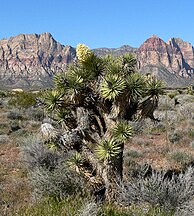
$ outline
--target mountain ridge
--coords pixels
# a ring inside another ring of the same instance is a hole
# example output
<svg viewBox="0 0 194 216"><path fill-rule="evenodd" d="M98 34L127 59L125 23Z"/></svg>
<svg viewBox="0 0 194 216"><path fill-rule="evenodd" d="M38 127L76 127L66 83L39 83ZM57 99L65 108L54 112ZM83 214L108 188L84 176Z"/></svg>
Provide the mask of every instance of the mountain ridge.
<svg viewBox="0 0 194 216"><path fill-rule="evenodd" d="M0 40L0 85L7 87L33 87L49 86L52 84L51 79L53 75L59 72L65 71L68 64L74 62L76 58L76 53L75 48L69 45L62 45L54 39L50 33L46 32L41 34L20 34L14 37ZM188 42L183 41L181 38L171 38L166 42L156 35L153 35L145 40L139 48L135 48L128 45L124 45L118 48L98 48L93 50L96 54L102 56L110 54L117 56L127 53L133 53L137 59L137 68L140 73L151 73L158 77L163 79L167 86L184 86L190 84L194 84L194 47Z"/></svg>

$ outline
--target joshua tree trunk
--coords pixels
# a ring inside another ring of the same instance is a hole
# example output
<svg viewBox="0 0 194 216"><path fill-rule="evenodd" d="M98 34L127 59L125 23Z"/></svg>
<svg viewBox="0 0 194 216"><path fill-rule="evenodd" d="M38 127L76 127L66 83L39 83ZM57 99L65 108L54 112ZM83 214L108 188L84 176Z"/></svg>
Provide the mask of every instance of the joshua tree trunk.
<svg viewBox="0 0 194 216"><path fill-rule="evenodd" d="M104 161L104 165L102 175L105 185L105 199L109 202L116 200L117 196L117 189L118 181L119 183L122 179L123 175L123 149L124 145L122 143L121 146L121 151L117 157L111 159L111 161Z"/></svg>

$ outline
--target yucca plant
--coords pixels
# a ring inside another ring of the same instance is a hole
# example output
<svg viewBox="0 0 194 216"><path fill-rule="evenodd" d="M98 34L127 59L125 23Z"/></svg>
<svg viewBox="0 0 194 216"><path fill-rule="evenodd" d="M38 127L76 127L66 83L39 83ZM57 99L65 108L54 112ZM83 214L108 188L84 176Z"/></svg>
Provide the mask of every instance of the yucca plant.
<svg viewBox="0 0 194 216"><path fill-rule="evenodd" d="M145 93L146 97L143 98L141 102L140 100L139 107L139 117L140 119L148 117L153 120L158 120L154 118L154 117L153 113L158 106L159 99L159 95L160 95L164 94L163 85L162 81L158 80L155 78L148 80L146 88L146 92Z"/></svg>
<svg viewBox="0 0 194 216"><path fill-rule="evenodd" d="M55 74L55 77L54 75L53 79L56 89L60 89L60 91L65 90L65 86L67 85L67 81L66 74L64 73L57 73L59 74Z"/></svg>
<svg viewBox="0 0 194 216"><path fill-rule="evenodd" d="M122 94L126 86L125 81L123 78L118 75L109 75L105 77L101 85L101 94L104 99L113 100L114 100L121 94Z"/></svg>
<svg viewBox="0 0 194 216"><path fill-rule="evenodd" d="M117 123L117 124L113 129L113 133L112 131L113 136L115 139L116 140L119 142L126 142L132 135L132 127L125 121L123 122Z"/></svg>
<svg viewBox="0 0 194 216"><path fill-rule="evenodd" d="M83 44L79 44L76 49L77 55L77 60L74 65L69 65L65 73L55 76L54 80L56 88L48 92L44 97L45 108L50 112L55 112L53 118L60 123L65 125L57 134L57 138L60 146L66 151L74 150L78 151L69 162L77 171L91 179L96 179L100 176L106 188L105 197L109 200L116 197L116 187L115 180L122 179L123 157L123 151L125 142L132 136L132 127L128 125L127 120L132 120L137 112L138 107L141 112L141 116L153 118L153 112L157 106L159 96L162 92L162 86L160 81L154 80L147 80L141 75L136 72L136 60L133 55L127 54L120 57L107 56L103 58L98 56ZM87 161L83 162L81 155L87 156Z"/></svg>
<svg viewBox="0 0 194 216"><path fill-rule="evenodd" d="M147 83L146 91L146 95L151 96L158 96L164 94L164 89L163 91L164 86L162 81L160 80L155 79L157 78L151 78L153 79L149 79Z"/></svg>
<svg viewBox="0 0 194 216"><path fill-rule="evenodd" d="M96 150L96 154L99 159L103 161L111 161L111 159L117 157L117 156L121 151L121 149L118 142L114 139L112 138L108 140L104 140L97 146Z"/></svg>
<svg viewBox="0 0 194 216"><path fill-rule="evenodd" d="M61 108L64 100L63 96L65 95L58 90L54 89L53 90L49 90L45 92L43 96L44 100L44 104L47 111L51 112L55 110L57 110Z"/></svg>
<svg viewBox="0 0 194 216"><path fill-rule="evenodd" d="M82 155L78 152L76 151L68 160L66 163L67 163L69 167L73 169L77 172L80 173L80 169L82 165L83 166L84 159L83 159Z"/></svg>
<svg viewBox="0 0 194 216"><path fill-rule="evenodd" d="M135 73L133 72L136 71L136 67L137 61L133 54L129 53L127 53L123 55L118 58L119 61L122 66L123 72L127 75L131 73Z"/></svg>
<svg viewBox="0 0 194 216"><path fill-rule="evenodd" d="M126 78L126 92L130 99L130 100L135 101L137 101L140 97L141 99L143 92L144 94L145 88L146 83L144 77L138 73L133 73L129 75Z"/></svg>

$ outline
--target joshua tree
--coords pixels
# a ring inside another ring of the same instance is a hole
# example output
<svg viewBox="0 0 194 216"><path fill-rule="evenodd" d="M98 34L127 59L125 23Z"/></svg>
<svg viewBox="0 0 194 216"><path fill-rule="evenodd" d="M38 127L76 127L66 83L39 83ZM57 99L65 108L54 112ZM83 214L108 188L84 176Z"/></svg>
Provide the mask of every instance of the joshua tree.
<svg viewBox="0 0 194 216"><path fill-rule="evenodd" d="M161 83L156 80L148 80L143 76L136 72L136 59L130 53L119 57L107 56L103 58L97 56L85 45L79 44L76 49L77 55L77 61L74 65L70 65L65 73L57 74L54 78L55 88L46 92L43 96L45 107L55 120L62 124L61 134L57 136L55 142L63 151L76 150L76 154L70 160L71 167L74 167L77 172L82 173L90 184L94 184L101 181L105 188L105 197L109 200L115 197L115 182L122 179L123 155L124 143L132 136L132 128L126 121L136 119L138 109L142 117L149 117L153 118L153 112L156 108L158 103L158 97L161 92ZM148 96L143 103L139 101Z"/></svg>

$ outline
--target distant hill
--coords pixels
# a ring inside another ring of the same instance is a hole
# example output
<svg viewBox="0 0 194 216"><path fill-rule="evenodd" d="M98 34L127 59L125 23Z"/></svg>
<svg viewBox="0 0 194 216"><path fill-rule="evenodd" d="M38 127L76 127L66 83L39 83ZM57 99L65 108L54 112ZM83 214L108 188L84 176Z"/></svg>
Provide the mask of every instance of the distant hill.
<svg viewBox="0 0 194 216"><path fill-rule="evenodd" d="M52 82L52 78L55 73L65 71L67 64L75 61L76 57L76 52L74 47L62 45L55 40L50 33L45 33L41 34L23 34L7 39L0 40L0 87L9 87L13 88L18 87L26 88L30 87L34 88L51 86ZM96 54L102 56L110 54L117 56L127 53L132 53L136 56L138 64L137 65L137 69L142 73L151 73L164 80L167 86L175 87L184 86L190 84L194 84L194 47L188 42L186 42L179 38L172 38L167 42L165 42L160 38L154 35L149 38L138 48L134 48L128 45L121 46L120 48L99 48L93 50Z"/></svg>
<svg viewBox="0 0 194 216"><path fill-rule="evenodd" d="M46 87L51 85L51 78L55 73L59 72L64 71L68 63L72 62L75 59L76 53L74 48L70 46L64 46L59 43L54 39L50 33L44 33L39 35L37 34L23 34L7 39L0 40L0 85L8 87Z"/></svg>

